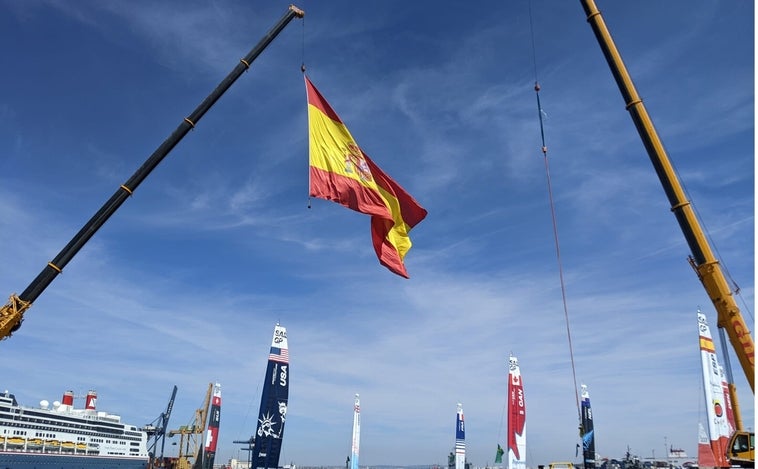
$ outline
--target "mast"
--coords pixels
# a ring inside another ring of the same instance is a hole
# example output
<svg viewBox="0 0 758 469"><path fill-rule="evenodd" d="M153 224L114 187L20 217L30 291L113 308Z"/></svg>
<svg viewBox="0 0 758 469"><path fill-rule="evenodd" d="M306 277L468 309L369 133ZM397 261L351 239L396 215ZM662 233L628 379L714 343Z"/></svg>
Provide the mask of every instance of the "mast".
<svg viewBox="0 0 758 469"><path fill-rule="evenodd" d="M279 21L240 62L195 109L188 117L184 118L179 125L128 180L119 187L116 191L60 252L52 261L48 262L41 272L20 295L11 295L8 303L0 307L0 340L8 337L19 328L23 320L23 315L35 301L86 243L116 211L189 131L194 128L202 117L245 71L249 69L250 65L294 17L302 18L305 13L292 4Z"/></svg>
<svg viewBox="0 0 758 469"><path fill-rule="evenodd" d="M508 415L507 430L508 469L526 469L526 439L525 441L526 414L525 399L520 369L517 358L511 355L509 359L508 404L507 417Z"/></svg>
<svg viewBox="0 0 758 469"><path fill-rule="evenodd" d="M596 466L596 455L595 448L594 427L593 418L588 390L586 385L581 384L581 415L582 421L581 432L583 451L583 469L594 469Z"/></svg>
<svg viewBox="0 0 758 469"><path fill-rule="evenodd" d="M455 455L455 469L465 469L465 433L464 418L462 404L458 402L457 406L456 423Z"/></svg>
<svg viewBox="0 0 758 469"><path fill-rule="evenodd" d="M353 427L352 436L351 459L351 469L359 469L359 458L360 436L360 403L359 394L355 394Z"/></svg>

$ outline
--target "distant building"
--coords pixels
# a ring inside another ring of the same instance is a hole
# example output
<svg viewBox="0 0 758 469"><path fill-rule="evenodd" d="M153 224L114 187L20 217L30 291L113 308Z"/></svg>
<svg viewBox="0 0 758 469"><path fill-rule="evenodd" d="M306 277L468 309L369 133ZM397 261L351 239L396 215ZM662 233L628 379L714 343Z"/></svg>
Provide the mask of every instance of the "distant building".
<svg viewBox="0 0 758 469"><path fill-rule="evenodd" d="M221 466L225 469L249 469L249 465L247 461L240 461L236 459L232 458L232 460L231 458L226 466Z"/></svg>

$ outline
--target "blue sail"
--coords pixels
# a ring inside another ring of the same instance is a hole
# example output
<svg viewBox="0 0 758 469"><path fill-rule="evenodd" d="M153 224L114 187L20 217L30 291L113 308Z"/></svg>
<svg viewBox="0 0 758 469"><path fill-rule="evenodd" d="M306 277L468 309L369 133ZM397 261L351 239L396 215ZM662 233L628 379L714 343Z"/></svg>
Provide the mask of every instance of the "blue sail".
<svg viewBox="0 0 758 469"><path fill-rule="evenodd" d="M586 385L581 385L581 417L582 421L581 426L581 432L583 452L584 469L594 469L596 462L595 444L593 419L588 390Z"/></svg>
<svg viewBox="0 0 758 469"><path fill-rule="evenodd" d="M252 463L254 468L269 468L274 469L278 467L286 417L288 396L289 372L289 361L287 337L285 328L277 324L274 333L265 378L253 447Z"/></svg>
<svg viewBox="0 0 758 469"><path fill-rule="evenodd" d="M462 406L459 402L457 405L456 422L455 456L455 469L465 469L465 431L464 416Z"/></svg>

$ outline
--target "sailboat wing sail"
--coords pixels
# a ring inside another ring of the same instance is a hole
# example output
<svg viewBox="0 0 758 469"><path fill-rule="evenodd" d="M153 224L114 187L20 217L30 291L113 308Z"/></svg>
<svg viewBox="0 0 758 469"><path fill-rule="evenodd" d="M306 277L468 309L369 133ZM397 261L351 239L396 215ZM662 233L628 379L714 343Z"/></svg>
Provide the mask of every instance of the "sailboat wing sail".
<svg viewBox="0 0 758 469"><path fill-rule="evenodd" d="M594 426L593 419L588 390L586 385L581 385L581 415L582 423L581 432L583 452L584 469L594 469L596 456L595 449Z"/></svg>
<svg viewBox="0 0 758 469"><path fill-rule="evenodd" d="M508 401L507 447L508 445L508 469L526 469L526 442L525 438L526 414L525 399L522 380L520 372L520 368L516 357L510 355L509 362Z"/></svg>
<svg viewBox="0 0 758 469"><path fill-rule="evenodd" d="M726 467L730 465L726 458L728 439L730 435L726 412L727 408L722 382L721 369L717 359L715 348L705 314L698 311L698 324L705 397L708 420L708 426L707 430L710 437L710 444L717 466Z"/></svg>
<svg viewBox="0 0 758 469"><path fill-rule="evenodd" d="M360 402L359 395L355 394L354 411L354 415L352 439L351 458L351 469L359 469L359 459L360 437Z"/></svg>
<svg viewBox="0 0 758 469"><path fill-rule="evenodd" d="M262 394L256 432L254 436L253 457L253 468L278 468L287 409L289 376L289 358L286 328L277 324L274 331Z"/></svg>
<svg viewBox="0 0 758 469"><path fill-rule="evenodd" d="M219 383L215 383L213 390L210 412L208 418L204 451L203 466L204 469L212 469L214 462L217 446L220 422L221 400L221 387Z"/></svg>
<svg viewBox="0 0 758 469"><path fill-rule="evenodd" d="M457 403L456 426L455 453L455 469L465 469L465 432L464 417L461 403Z"/></svg>

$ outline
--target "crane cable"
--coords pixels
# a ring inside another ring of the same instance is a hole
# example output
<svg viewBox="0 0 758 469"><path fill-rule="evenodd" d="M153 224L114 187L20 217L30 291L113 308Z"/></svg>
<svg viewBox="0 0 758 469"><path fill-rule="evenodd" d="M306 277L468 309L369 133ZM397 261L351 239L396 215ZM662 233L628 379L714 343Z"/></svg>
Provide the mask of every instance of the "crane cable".
<svg viewBox="0 0 758 469"><path fill-rule="evenodd" d="M529 16L531 36L535 83L534 88L536 95L542 145L541 150L543 155L551 213L555 246L557 259L564 314L566 327L574 388L575 397L581 432L582 428L581 421L581 410L578 392L576 373L571 335L570 329L565 285L560 250L555 208L553 197L551 180L548 162L543 119L544 112L541 106L539 93L540 87L537 76L536 46L535 45L531 1L529 1Z"/></svg>

